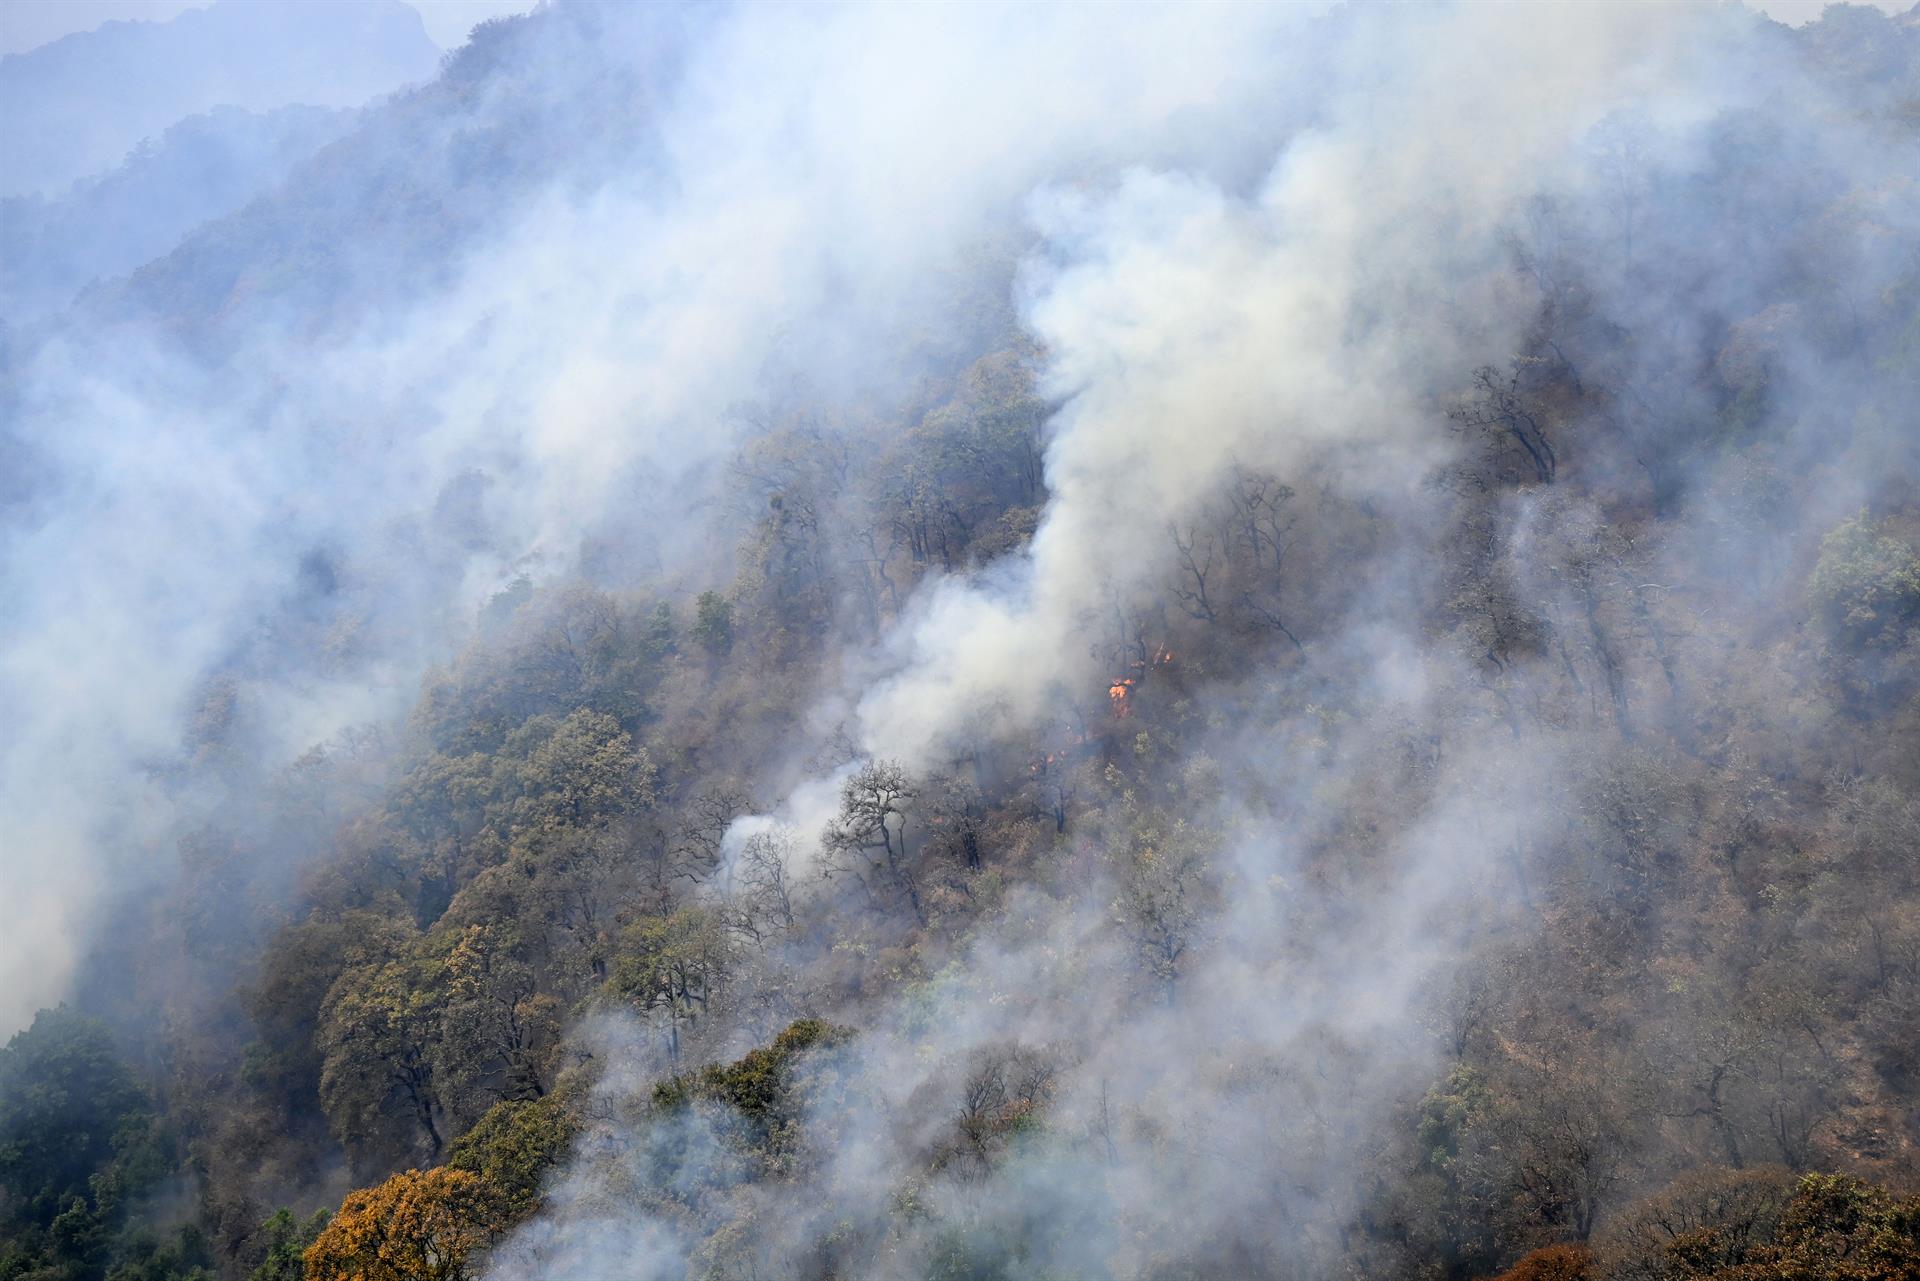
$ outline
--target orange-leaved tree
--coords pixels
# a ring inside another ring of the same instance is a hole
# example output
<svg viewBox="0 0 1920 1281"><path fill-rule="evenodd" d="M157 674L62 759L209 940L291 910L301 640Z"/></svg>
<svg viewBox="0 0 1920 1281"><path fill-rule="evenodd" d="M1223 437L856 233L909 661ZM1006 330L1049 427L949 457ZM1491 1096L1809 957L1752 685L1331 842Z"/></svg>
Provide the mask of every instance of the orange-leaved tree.
<svg viewBox="0 0 1920 1281"><path fill-rule="evenodd" d="M378 1186L350 1193L331 1222L304 1254L306 1281L467 1281L470 1259L498 1239L511 1223L511 1210L500 1190L481 1176L459 1169L443 1167L397 1174Z"/></svg>

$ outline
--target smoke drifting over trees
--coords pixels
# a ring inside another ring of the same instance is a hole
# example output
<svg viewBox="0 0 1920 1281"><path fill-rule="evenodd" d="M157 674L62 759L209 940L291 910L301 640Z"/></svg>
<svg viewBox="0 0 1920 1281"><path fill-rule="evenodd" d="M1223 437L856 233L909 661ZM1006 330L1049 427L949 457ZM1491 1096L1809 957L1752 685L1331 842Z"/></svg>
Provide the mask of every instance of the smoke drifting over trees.
<svg viewBox="0 0 1920 1281"><path fill-rule="evenodd" d="M1894 1278L1920 1267L1920 505L1920 16L1843 6L1792 29L1736 6L645 6L564 1L479 27L425 84L353 109L194 120L53 204L8 204L0 389L6 930L0 936L0 1278L1132 1277ZM229 157L204 203L126 193L183 193L197 147Z"/></svg>

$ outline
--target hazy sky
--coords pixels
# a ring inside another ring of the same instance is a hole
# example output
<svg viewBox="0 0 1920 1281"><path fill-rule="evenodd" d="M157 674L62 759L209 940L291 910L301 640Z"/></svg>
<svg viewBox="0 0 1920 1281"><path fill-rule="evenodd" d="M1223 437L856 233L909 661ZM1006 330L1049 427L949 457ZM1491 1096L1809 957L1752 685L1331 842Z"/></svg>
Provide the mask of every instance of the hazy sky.
<svg viewBox="0 0 1920 1281"><path fill-rule="evenodd" d="M111 20L163 20L191 7L203 7L210 0L0 0L0 55L27 50L71 32L87 30ZM535 0L406 0L421 12L429 36L444 49L463 44L468 30L478 22L504 13L523 12L535 6ZM1796 24L1816 18L1830 0L1746 0L1749 5L1781 21ZM1866 0L1894 13L1906 7L1902 0ZM248 3L274 3L278 0L243 0ZM346 5L355 0L337 0Z"/></svg>
<svg viewBox="0 0 1920 1281"><path fill-rule="evenodd" d="M25 51L70 33L88 30L111 20L164 20L190 8L206 7L210 0L0 0L0 55ZM467 32L480 21L506 13L523 12L534 7L535 0L406 0L421 13L428 35L444 49L464 43ZM243 0L247 3L270 4L278 0ZM336 0L343 5L355 0Z"/></svg>

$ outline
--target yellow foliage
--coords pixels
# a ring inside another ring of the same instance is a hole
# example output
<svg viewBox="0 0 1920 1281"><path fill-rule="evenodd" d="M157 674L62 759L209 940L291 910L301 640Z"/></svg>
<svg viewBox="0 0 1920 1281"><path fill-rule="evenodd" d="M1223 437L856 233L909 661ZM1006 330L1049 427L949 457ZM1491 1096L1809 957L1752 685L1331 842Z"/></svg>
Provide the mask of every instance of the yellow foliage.
<svg viewBox="0 0 1920 1281"><path fill-rule="evenodd" d="M350 1193L337 1215L303 1255L307 1281L466 1281L469 1259L498 1239L510 1224L510 1211L502 1194L487 1179L464 1170L442 1167L396 1174L378 1186Z"/></svg>

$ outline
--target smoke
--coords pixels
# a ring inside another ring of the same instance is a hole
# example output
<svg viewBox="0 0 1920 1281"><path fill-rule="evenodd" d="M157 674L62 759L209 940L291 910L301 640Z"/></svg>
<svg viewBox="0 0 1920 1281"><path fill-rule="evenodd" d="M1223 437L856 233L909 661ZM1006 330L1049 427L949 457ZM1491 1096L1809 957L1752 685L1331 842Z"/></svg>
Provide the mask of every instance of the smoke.
<svg viewBox="0 0 1920 1281"><path fill-rule="evenodd" d="M1803 514L1762 516L1669 425L1686 414L1684 353L1726 350L1730 379L1769 379L1782 469L1831 453L1822 433L1861 407L1828 371L1851 300L1877 296L1907 260L1916 211L1910 183L1822 244L1776 244L1740 192L1804 225L1874 165L1874 124L1835 109L1751 14L1694 5L1341 9L1235 6L813 6L553 7L473 45L438 84L384 108L240 221L217 225L9 357L7 449L25 478L4 511L0 798L17 898L0 954L0 1022L60 998L112 909L166 882L178 838L313 745L394 715L516 575L715 586L734 566L707 534L744 413L798 409L882 421L987 343L1026 334L1049 402L1045 514L1030 546L1000 563L930 579L820 705L792 756L812 759L844 716L857 754L946 767L978 736L1025 747L1063 698L1117 678L1106 629L1180 574L1179 539L1243 472L1283 477L1351 578L1316 589L1309 651L1230 681L1166 677L1167 718L1120 750L1186 764L1158 794L1086 765L1072 783L1099 803L979 929L882 1002L818 979L793 1001L859 1027L821 1073L805 1182L740 1185L723 1133L650 1116L641 1038L617 1019L579 1033L601 1062L588 1136L539 1218L495 1252L491 1276L673 1275L697 1246L684 1207L640 1202L661 1175L765 1260L842 1242L850 1274L893 1275L996 1249L1018 1272L1141 1275L1176 1257L1221 1274L1324 1269L1361 1204L1384 1113L1427 1080L1439 1055L1428 1023L1483 933L1523 927L1516 850L1563 840L1599 737L1513 711L1560 673L1628 734L1668 659L1615 657L1629 626L1665 644L1643 585L1685 578L1747 583L1870 487L1858 453L1820 472ZM1476 446L1445 414L1475 366L1505 369L1555 308L1569 370L1608 326L1635 333L1623 366L1583 372L1631 394L1578 408L1583 464L1666 507L1699 493L1663 544L1626 550L1590 574L1604 522L1592 493L1532 490L1458 518L1443 500L1451 463ZM432 165L443 203L371 226L300 239L331 183L381 195L413 164ZM807 839L830 817L845 766L801 779L774 812L735 825L726 866L779 819ZM288 238L319 264L295 282L226 277L218 265L245 235ZM955 1122L970 1096L1047 1114L1039 1137L1017 1144ZM1811 280L1806 310L1720 341L1783 281ZM1478 633L1513 620L1451 602L1499 590L1533 640L1503 648ZM803 897L839 929L837 887L801 868ZM1331 877L1314 854L1341 840L1368 853ZM1484 670L1531 645L1523 674L1503 684ZM1470 583L1443 553L1449 542L1476 546ZM156 297L190 317L175 327L141 314ZM1733 630L1753 607L1722 597Z"/></svg>
<svg viewBox="0 0 1920 1281"><path fill-rule="evenodd" d="M1212 1272L1329 1271L1363 1203L1386 1112L1431 1077L1447 989L1483 934L1512 929L1528 894L1513 851L1554 844L1611 742L1579 731L1520 730L1490 696L1475 654L1425 636L1443 521L1423 486L1451 449L1440 401L1470 367L1520 351L1541 305L1515 258L1540 263L1539 209L1568 208L1559 227L1610 317L1656 337L1617 380L1655 402L1679 381L1670 353L1706 350L1797 271L1807 246L1712 241L1727 213L1689 192L1687 177L1726 163L1728 117L1755 109L1743 75L1797 85L1809 120L1779 122L1790 156L1821 155L1791 186L1810 208L1872 171L1873 131L1836 122L1818 93L1722 15L1626 22L1584 10L1536 30L1469 11L1359 23L1311 119L1251 195L1204 176L1134 169L1041 194L1029 205L1042 243L1022 273L1022 320L1044 349L1048 392L1065 406L1051 425L1046 523L1018 563L934 585L883 655L897 670L857 704L866 750L941 764L989 708L1003 736L1045 719L1054 688L1104 684L1098 617L1172 572L1170 537L1240 467L1313 477L1331 500L1394 510L1347 613L1316 619L1313 671L1269 674L1285 695L1206 688L1176 795L1137 799L1115 783L1063 858L1084 863L1077 892L1015 891L999 918L896 1004L851 1003L838 1011L862 1029L844 1087L808 1116L820 1142L805 1182L744 1192L702 1224L780 1261L843 1239L850 1274L921 1273L984 1257L1021 1271L1144 1275L1169 1258ZM1629 738L1661 664L1616 655L1642 587L1596 580L1607 525L1588 495L1550 493L1500 513L1508 570L1564 638L1585 621L1597 702ZM631 1242L672 1240L671 1212L606 1201L607 1171L588 1154L557 1188L549 1217L495 1260L502 1276L645 1269ZM1821 447L1797 414L1843 421L1856 405L1818 371L1816 339L1781 337L1769 364L1787 452ZM1638 462L1658 504L1710 478L1711 460L1658 453L1630 409L1587 417L1596 468ZM992 1152L968 1113L975 1100L1046 1111L1042 1136ZM1675 524L1672 545L1619 554L1610 574L1660 566L1695 580L1719 557L1686 546L1697 526ZM1839 237L1844 296L1893 274L1871 229ZM1372 857L1329 886L1309 852L1366 823L1379 824ZM1857 459L1810 485L1806 531L1860 498ZM662 1141L621 1088L602 1086L616 1152ZM726 1158L693 1152L674 1172L683 1183L727 1185ZM1702 494L1691 516L1744 529L1755 522ZM1490 82L1465 76L1482 56L1526 72ZM1217 877L1188 876L1190 846L1208 849Z"/></svg>
<svg viewBox="0 0 1920 1281"><path fill-rule="evenodd" d="M452 62L443 81L378 109L269 197L19 343L10 360L8 449L24 487L6 511L9 626L0 647L10 725L0 807L16 837L9 862L34 925L0 948L8 1026L62 995L106 905L140 898L170 876L172 841L247 781L193 781L181 743L213 689L230 691L236 716L216 721L229 770L263 769L400 707L426 665L455 651L475 608L520 571L562 579L611 542L625 571L709 580L726 572L700 538L704 479L732 445L726 406L785 395L801 370L814 394L889 404L982 335L975 300L1005 282L1005 241L1022 199L1048 175L1179 155L1205 120L1233 120L1273 93L1261 62L1300 15L1224 5L1199 23L1166 9L1113 25L1091 10L579 7L511 22ZM441 206L385 205L383 221L332 221L355 188L374 204L422 163L440 167ZM283 244L295 268L235 278L247 239ZM1203 149L1229 167L1247 143L1230 131ZM491 166L469 155L478 137L495 149Z"/></svg>
<svg viewBox="0 0 1920 1281"><path fill-rule="evenodd" d="M1820 137L1826 173L1788 184L1814 202L1870 171L1871 127L1839 122L1762 27L1738 11L1669 6L1459 7L1359 11L1297 34L1315 71L1312 110L1276 116L1276 159L1253 184L1175 165L1079 171L1037 188L1023 205L1037 241L1017 276L1021 324L1041 348L1044 392L1061 406L1048 426L1046 515L1016 561L930 582L835 709L854 707L861 749L929 768L963 753L973 735L1018 736L1049 719L1057 689L1103 684L1102 616L1142 601L1175 571L1176 536L1240 469L1313 478L1325 503L1394 509L1344 614L1314 620L1314 667L1200 692L1174 831L1153 828L1152 798L1103 793L1103 825L1072 840L1091 887L1081 894L1018 890L987 929L895 1006L861 1005L847 1083L807 1119L823 1135L806 1181L743 1192L692 1236L753 1241L763 1262L809 1257L840 1239L851 1275L917 1275L994 1263L1022 1275L1148 1275L1166 1259L1220 1274L1332 1269L1382 1147L1381 1116L1431 1077L1448 992L1480 936L1514 926L1527 893L1517 851L1558 841L1599 746L1580 733L1527 732L1491 697L1477 651L1423 634L1421 619L1448 587L1436 543L1451 536L1430 484L1461 444L1442 424L1468 369L1511 361L1538 324L1556 236L1604 314L1697 351L1769 289L1794 252L1711 240L1715 216L1686 178L1724 164L1727 121L1763 113L1793 139ZM596 1195L656 1130L630 1088L601 1083L602 1150L582 1152L537 1225L501 1247L491 1275L677 1275L687 1256L658 1256L674 1213ZM1613 670L1593 585L1568 581L1602 522L1581 498L1552 496L1501 514L1508 568L1545 612L1587 610L1596 655ZM1043 1136L964 1173L967 1101L1023 1075L1049 1114ZM1333 885L1311 879L1309 853L1342 828L1379 821L1378 855ZM1647 448L1623 409L1591 418L1595 474ZM1141 948L1167 947L1179 934L1178 1001L1139 981ZM1218 881L1181 881L1181 848L1209 846ZM1761 85L1791 84L1802 118L1762 112ZM1643 694L1648 664L1615 686L1620 729ZM1645 371L1614 371L1629 388L1675 381L1651 349ZM1702 554L1662 548L1625 557L1623 573ZM680 1170L724 1187L696 1153ZM1844 475L1825 511L1858 494ZM1854 262L1852 288L1886 271ZM1698 519L1729 515L1703 496ZM831 782L809 782L810 813Z"/></svg>
<svg viewBox="0 0 1920 1281"><path fill-rule="evenodd" d="M1342 67L1326 86L1312 124L1288 142L1260 190L1243 199L1192 173L1129 171L1108 194L1053 190L1036 197L1032 215L1045 246L1023 277L1023 319L1047 352L1047 389L1066 404L1054 421L1046 463L1050 505L1012 592L957 584L936 588L900 644L902 669L859 703L871 747L923 760L982 702L1033 713L1056 680L1089 675L1075 636L1110 597L1129 598L1169 567L1168 527L1189 517L1235 465L1288 475L1317 448L1340 450L1342 483L1390 495L1421 475L1444 444L1431 429L1430 401L1468 368L1516 349L1531 306L1515 292L1497 234L1526 196L1566 178L1578 140L1610 111L1668 76L1666 56L1703 17L1682 8L1612 15L1593 5L1557 11L1542 33L1496 4L1388 17L1368 11L1329 53ZM1482 61L1516 71L1491 77L1468 71Z"/></svg>

